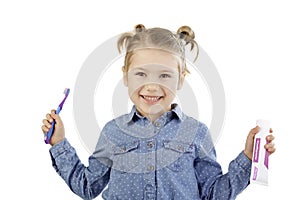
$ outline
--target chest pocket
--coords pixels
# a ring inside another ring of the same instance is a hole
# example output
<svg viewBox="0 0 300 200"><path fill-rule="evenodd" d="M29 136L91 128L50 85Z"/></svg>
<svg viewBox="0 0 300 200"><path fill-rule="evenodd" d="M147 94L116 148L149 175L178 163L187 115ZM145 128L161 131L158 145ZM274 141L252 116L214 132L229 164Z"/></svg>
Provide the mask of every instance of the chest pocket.
<svg viewBox="0 0 300 200"><path fill-rule="evenodd" d="M183 171L184 169L189 170L193 167L194 158L195 153L195 149L194 144L190 144L179 141L170 141L168 142L164 142L165 154L166 157L170 157L170 159L168 159L170 164L169 163L166 167L171 170L177 172Z"/></svg>
<svg viewBox="0 0 300 200"><path fill-rule="evenodd" d="M113 154L113 158L112 156L113 163L112 168L115 170L117 170L124 173L131 173L133 172L135 167L138 166L139 162L139 157L136 151L138 149L139 145L139 141L132 141L134 142L122 143L118 144L113 146L112 148Z"/></svg>

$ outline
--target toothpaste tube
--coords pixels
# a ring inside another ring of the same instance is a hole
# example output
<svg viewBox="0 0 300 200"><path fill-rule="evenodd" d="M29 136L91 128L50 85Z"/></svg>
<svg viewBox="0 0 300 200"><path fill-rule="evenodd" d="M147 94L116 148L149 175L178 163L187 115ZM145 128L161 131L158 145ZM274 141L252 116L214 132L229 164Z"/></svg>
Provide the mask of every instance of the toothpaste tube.
<svg viewBox="0 0 300 200"><path fill-rule="evenodd" d="M269 154L264 147L264 146L267 142L266 140L266 136L270 134L269 132L270 128L270 122L266 120L257 120L257 124L260 128L259 132L256 135L254 139L253 155L252 160L252 166L250 180L251 183L256 183L264 185L268 185L268 169L269 161L268 163Z"/></svg>

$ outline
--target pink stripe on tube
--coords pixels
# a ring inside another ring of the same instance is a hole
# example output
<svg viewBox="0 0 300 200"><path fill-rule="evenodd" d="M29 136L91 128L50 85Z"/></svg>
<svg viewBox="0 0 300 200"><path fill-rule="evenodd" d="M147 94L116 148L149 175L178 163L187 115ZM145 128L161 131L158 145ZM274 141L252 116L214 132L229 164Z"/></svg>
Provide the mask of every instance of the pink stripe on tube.
<svg viewBox="0 0 300 200"><path fill-rule="evenodd" d="M251 179L256 180L257 177L258 169L259 168L255 167L254 168L253 178Z"/></svg>
<svg viewBox="0 0 300 200"><path fill-rule="evenodd" d="M259 158L260 144L260 138L256 138L254 152L253 162L258 162Z"/></svg>
<svg viewBox="0 0 300 200"><path fill-rule="evenodd" d="M268 170L269 157L269 153L266 149L265 153L264 164Z"/></svg>

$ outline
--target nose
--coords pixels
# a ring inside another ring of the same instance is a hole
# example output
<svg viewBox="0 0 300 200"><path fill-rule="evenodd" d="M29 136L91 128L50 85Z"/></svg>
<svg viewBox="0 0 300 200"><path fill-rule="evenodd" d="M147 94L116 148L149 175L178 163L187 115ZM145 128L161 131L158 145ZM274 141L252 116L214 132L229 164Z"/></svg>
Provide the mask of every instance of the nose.
<svg viewBox="0 0 300 200"><path fill-rule="evenodd" d="M148 83L150 84L146 84L144 87L145 90L149 92L155 92L159 90L159 88L158 84L152 83Z"/></svg>

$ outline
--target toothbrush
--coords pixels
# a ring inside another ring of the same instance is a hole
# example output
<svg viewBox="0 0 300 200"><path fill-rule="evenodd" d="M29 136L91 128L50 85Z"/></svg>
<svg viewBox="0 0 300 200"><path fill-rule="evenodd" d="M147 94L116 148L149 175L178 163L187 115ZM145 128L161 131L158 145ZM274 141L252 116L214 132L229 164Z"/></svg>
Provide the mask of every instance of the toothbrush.
<svg viewBox="0 0 300 200"><path fill-rule="evenodd" d="M51 125L51 129L46 133L45 132L44 139L45 143L48 144L50 143L50 139L53 133L54 129L55 121L53 121ZM64 103L70 92L70 89L68 88L67 87L64 91L65 96L61 103L59 105L57 109L56 110L56 114L59 114L63 107Z"/></svg>

